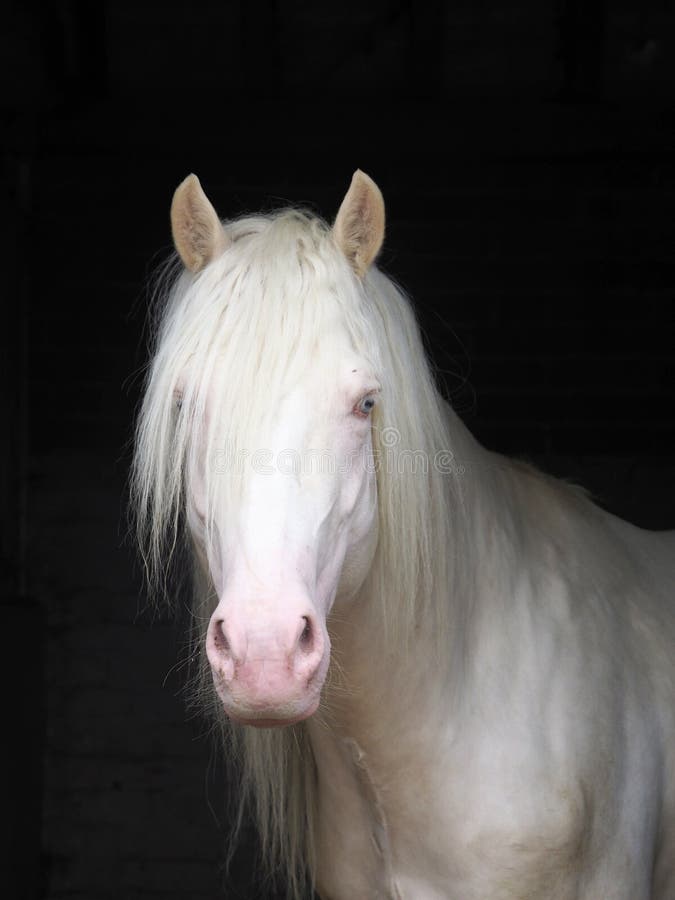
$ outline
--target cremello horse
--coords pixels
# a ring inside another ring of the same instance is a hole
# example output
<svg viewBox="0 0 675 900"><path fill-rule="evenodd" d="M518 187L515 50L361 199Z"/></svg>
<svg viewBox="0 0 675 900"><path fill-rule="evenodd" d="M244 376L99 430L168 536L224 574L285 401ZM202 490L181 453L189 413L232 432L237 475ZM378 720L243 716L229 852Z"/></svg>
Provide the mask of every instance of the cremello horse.
<svg viewBox="0 0 675 900"><path fill-rule="evenodd" d="M296 209L221 223L194 175L178 186L172 206L173 236L182 266L157 321L155 349L139 420L133 484L139 528L150 573L161 573L183 532L196 559L196 606L210 693L242 767L242 789L257 820L267 863L285 872L291 894L300 898L314 885L322 900L544 900L674 900L675 890L675 543L672 533L645 532L602 511L580 491L481 448L436 391L408 301L373 264L384 238L384 205L374 181L357 171L332 227Z"/></svg>

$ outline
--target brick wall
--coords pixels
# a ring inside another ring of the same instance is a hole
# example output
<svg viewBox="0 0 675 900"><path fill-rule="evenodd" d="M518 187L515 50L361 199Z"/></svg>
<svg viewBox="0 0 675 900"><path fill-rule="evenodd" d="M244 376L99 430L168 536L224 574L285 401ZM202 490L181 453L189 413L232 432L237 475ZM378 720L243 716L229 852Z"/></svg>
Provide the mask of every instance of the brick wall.
<svg viewBox="0 0 675 900"><path fill-rule="evenodd" d="M113 458L81 451L38 455L33 460L31 520L40 527L31 544L34 589L44 604L46 633L46 697L48 710L44 777L43 844L46 894L48 898L177 897L214 897L216 889L220 831L213 824L205 802L194 803L195 795L204 798L207 745L192 743L197 731L185 722L175 678L170 675L176 660L174 640L166 622L151 624L148 616L139 615L142 605L128 555L121 546L119 520L122 479ZM183 832L180 845L175 834Z"/></svg>

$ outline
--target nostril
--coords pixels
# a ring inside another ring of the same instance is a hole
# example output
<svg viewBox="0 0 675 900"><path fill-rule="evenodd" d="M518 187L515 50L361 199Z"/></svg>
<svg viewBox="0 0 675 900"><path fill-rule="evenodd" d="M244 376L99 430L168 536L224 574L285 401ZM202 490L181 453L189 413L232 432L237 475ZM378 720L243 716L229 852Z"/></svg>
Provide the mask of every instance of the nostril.
<svg viewBox="0 0 675 900"><path fill-rule="evenodd" d="M313 647L313 630L311 622L307 616L303 616L304 626L299 639L299 646L306 652L310 652Z"/></svg>
<svg viewBox="0 0 675 900"><path fill-rule="evenodd" d="M316 675L322 660L324 648L324 642L319 624L313 616L304 615L299 622L297 636L292 658L293 659L292 668L296 675L309 681Z"/></svg>
<svg viewBox="0 0 675 900"><path fill-rule="evenodd" d="M224 654L229 654L230 649L230 645L225 633L223 620L219 620L214 623L212 634L212 639L215 649Z"/></svg>
<svg viewBox="0 0 675 900"><path fill-rule="evenodd" d="M235 664L230 644L226 634L225 624L223 620L212 619L209 627L206 640L206 654L214 674L228 681L233 677Z"/></svg>

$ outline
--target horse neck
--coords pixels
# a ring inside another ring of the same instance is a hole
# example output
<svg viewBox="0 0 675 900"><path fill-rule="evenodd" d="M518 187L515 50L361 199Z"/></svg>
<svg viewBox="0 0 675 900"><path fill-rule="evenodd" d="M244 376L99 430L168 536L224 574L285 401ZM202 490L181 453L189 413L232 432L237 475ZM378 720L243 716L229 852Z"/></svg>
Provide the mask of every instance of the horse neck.
<svg viewBox="0 0 675 900"><path fill-rule="evenodd" d="M432 549L438 570L433 596L420 598L420 614L404 633L388 630L385 618L396 603L406 603L398 584L386 570L373 571L350 609L340 611L330 627L336 661L335 688L328 701L344 718L347 729L358 733L359 725L372 714L381 719L390 713L392 722L403 717L426 719L429 706L456 698L459 704L467 684L472 648L479 639L479 622L485 621L485 607L493 601L488 586L517 553L517 537L511 528L512 508L518 494L518 473L507 460L482 448L452 410L448 410L454 457L457 466L452 477L460 482L445 481L442 508L448 517L443 533L450 546L437 545ZM434 523L429 522L429 534L434 536Z"/></svg>

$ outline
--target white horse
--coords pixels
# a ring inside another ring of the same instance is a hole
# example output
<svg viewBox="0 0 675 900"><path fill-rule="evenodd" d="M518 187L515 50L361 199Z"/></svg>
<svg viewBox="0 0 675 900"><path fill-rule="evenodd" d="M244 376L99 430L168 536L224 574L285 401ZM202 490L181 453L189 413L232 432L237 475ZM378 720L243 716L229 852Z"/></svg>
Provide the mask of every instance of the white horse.
<svg viewBox="0 0 675 900"><path fill-rule="evenodd" d="M517 900L673 900L675 896L675 544L673 533L649 533L607 514L578 490L480 447L435 389L410 306L398 288L373 265L384 238L384 204L372 179L357 171L332 227L296 209L221 223L194 175L178 186L172 205L173 237L183 267L158 318L154 355L138 425L133 485L140 533L152 578L166 569L167 556L185 531L197 564L195 619L200 624L209 689L243 768L242 794L250 799L270 869L284 870L292 896L302 897L313 884L323 900Z"/></svg>

